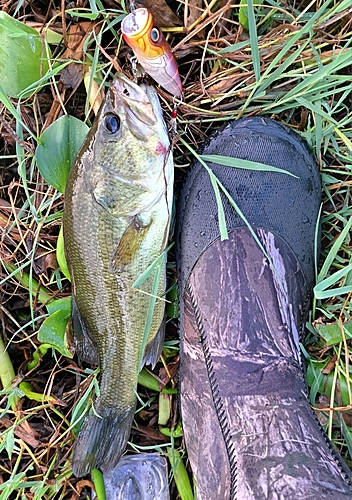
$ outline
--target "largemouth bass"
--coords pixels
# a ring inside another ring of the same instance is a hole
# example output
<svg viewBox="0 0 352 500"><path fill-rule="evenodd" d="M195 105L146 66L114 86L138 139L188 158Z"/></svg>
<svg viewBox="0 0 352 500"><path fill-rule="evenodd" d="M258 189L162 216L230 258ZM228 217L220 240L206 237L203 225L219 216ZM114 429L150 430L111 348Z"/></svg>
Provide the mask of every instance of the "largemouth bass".
<svg viewBox="0 0 352 500"><path fill-rule="evenodd" d="M79 477L87 474L95 467L106 472L115 466L124 450L129 436L136 405L136 390L141 358L146 363L156 364L163 344L164 300L157 300L145 351L141 353L147 314L155 276L151 275L135 290L132 286L137 279L163 252L167 243L171 212L173 185L173 162L168 133L156 91L146 84L137 85L119 72L111 86L93 125L70 173L65 194L64 233L66 253L72 279L73 297L73 325L77 354L83 360L101 365L100 395L94 403L94 413L86 417L76 443L72 465L74 474ZM165 261L158 291L160 297L165 289Z"/></svg>

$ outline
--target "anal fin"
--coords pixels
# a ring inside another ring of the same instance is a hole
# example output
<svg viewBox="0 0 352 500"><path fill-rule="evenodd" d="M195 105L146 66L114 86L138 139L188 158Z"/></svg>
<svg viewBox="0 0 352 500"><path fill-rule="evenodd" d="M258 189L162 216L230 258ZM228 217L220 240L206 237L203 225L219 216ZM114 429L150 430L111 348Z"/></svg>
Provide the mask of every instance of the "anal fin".
<svg viewBox="0 0 352 500"><path fill-rule="evenodd" d="M142 364L142 368L145 364L150 365L154 368L160 357L162 350L164 342L165 332L165 320L164 318L157 333L153 339L149 341L146 346L144 354Z"/></svg>

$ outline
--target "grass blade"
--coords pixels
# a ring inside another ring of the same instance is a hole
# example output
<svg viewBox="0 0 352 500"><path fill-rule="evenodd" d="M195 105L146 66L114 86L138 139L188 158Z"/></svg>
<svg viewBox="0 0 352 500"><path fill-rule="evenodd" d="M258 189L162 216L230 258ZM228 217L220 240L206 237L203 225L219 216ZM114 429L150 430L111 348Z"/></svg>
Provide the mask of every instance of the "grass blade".
<svg viewBox="0 0 352 500"><path fill-rule="evenodd" d="M227 156L217 155L199 155L199 157L205 161L226 166L243 169L257 171L269 171L278 173L282 173L293 177L298 178L297 176L283 169L278 168L265 164L256 162Z"/></svg>
<svg viewBox="0 0 352 500"><path fill-rule="evenodd" d="M253 4L253 0L247 0L248 4L248 20L250 39L251 50L252 56L254 73L257 81L258 83L260 79L260 57L258 45L258 39L256 25L256 21Z"/></svg>
<svg viewBox="0 0 352 500"><path fill-rule="evenodd" d="M157 300L159 300L158 294L160 281L164 270L164 262L167 254L163 251L162 258L158 263L155 268L155 272L149 305L146 319L144 331L142 339L140 354L138 363L139 367L139 371L141 371L143 367L142 365L145 351L152 323L155 306Z"/></svg>
<svg viewBox="0 0 352 500"><path fill-rule="evenodd" d="M320 283L326 277L329 270L332 265L337 253L342 245L345 239L349 233L352 225L352 216L349 220L343 230L339 236L334 243L330 250L318 275L317 279L317 283Z"/></svg>
<svg viewBox="0 0 352 500"><path fill-rule="evenodd" d="M352 292L352 285L344 286L340 288L336 288L329 290L326 289L335 284L352 269L352 263L342 269L341 269L329 277L319 282L314 288L314 294L317 299L329 298L334 296Z"/></svg>

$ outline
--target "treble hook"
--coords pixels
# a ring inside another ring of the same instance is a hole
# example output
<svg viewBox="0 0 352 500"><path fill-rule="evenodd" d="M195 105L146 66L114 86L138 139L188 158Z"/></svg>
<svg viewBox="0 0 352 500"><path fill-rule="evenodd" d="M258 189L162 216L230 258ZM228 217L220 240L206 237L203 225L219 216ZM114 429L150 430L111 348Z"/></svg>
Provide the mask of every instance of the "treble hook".
<svg viewBox="0 0 352 500"><path fill-rule="evenodd" d="M178 107L183 101L183 92L178 99L175 95L173 98L173 109L171 115L171 119L169 123L169 129L172 134L172 135L176 136L178 135L177 130L177 119Z"/></svg>

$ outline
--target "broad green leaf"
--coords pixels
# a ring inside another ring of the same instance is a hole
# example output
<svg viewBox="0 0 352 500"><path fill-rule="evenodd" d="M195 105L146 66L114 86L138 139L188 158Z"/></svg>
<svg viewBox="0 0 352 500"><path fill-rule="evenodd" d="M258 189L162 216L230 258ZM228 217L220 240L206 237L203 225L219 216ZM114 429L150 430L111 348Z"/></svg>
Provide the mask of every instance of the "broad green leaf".
<svg viewBox="0 0 352 500"><path fill-rule="evenodd" d="M15 372L9 355L6 349L1 334L0 337L0 381L3 389L9 388L13 384L11 383L15 378ZM11 402L12 409L14 410L17 408L17 404L19 400L18 397L14 397Z"/></svg>
<svg viewBox="0 0 352 500"><path fill-rule="evenodd" d="M89 129L87 125L78 119L71 116L63 116L56 121L46 129L40 137L36 153L37 164L40 172L46 181L53 186L59 191L64 193L69 172L77 154L83 143Z"/></svg>
<svg viewBox="0 0 352 500"><path fill-rule="evenodd" d="M326 324L322 324L316 323L314 327L325 341L327 346L330 346L338 343L343 340L340 325L336 323ZM352 320L347 323L343 324L345 336L347 340L352 338Z"/></svg>
<svg viewBox="0 0 352 500"><path fill-rule="evenodd" d="M239 10L239 21L243 28L247 30L249 29L248 16L248 1L246 0L240 0L240 4L241 6Z"/></svg>
<svg viewBox="0 0 352 500"><path fill-rule="evenodd" d="M57 45L58 45L62 42L63 36L60 34L54 31L49 28L46 28L45 31L46 39L48 44Z"/></svg>
<svg viewBox="0 0 352 500"><path fill-rule="evenodd" d="M50 345L63 355L70 358L73 358L72 348L69 342L66 330L71 314L68 310L58 310L45 319L38 332L38 339L41 343Z"/></svg>
<svg viewBox="0 0 352 500"><path fill-rule="evenodd" d="M247 30L249 29L249 11L248 13L249 8L249 4L248 0L241 0L240 2L239 15L239 21L243 28ZM253 13L253 6L255 7L261 5L263 0L254 0L253 4L252 4L250 9Z"/></svg>
<svg viewBox="0 0 352 500"><path fill-rule="evenodd" d="M46 50L44 41L37 31L13 18L4 12L0 12L0 77L1 85L8 96L17 98L21 92L41 78L49 69ZM25 97L31 94L29 92Z"/></svg>
<svg viewBox="0 0 352 500"><path fill-rule="evenodd" d="M26 87L24 91L20 93L19 97L22 98L27 95L31 94L35 91L42 89L42 87L48 84L48 81L59 73L67 66L71 64L72 64L72 59L61 64L54 63L53 68L53 69L47 72L44 76L27 87Z"/></svg>
<svg viewBox="0 0 352 500"><path fill-rule="evenodd" d="M56 255L57 261L61 271L68 280L71 281L71 276L68 268L65 254L64 243L63 230L63 226L61 226L57 242Z"/></svg>
<svg viewBox="0 0 352 500"><path fill-rule="evenodd" d="M57 299L50 302L46 307L49 314L50 315L59 310L65 311L69 315L71 315L72 311L72 298L70 295L69 297L60 299Z"/></svg>
<svg viewBox="0 0 352 500"><path fill-rule="evenodd" d="M179 309L178 292L176 282L174 282L174 283L169 291L168 290L167 297L167 301L165 312L166 312L166 316L170 318L178 318L179 316Z"/></svg>
<svg viewBox="0 0 352 500"><path fill-rule="evenodd" d="M138 384L142 385L142 386L157 392L160 392L159 385L157 379L149 372L144 368L143 368L138 377Z"/></svg>
<svg viewBox="0 0 352 500"><path fill-rule="evenodd" d="M170 418L171 414L172 404L172 398L169 394L161 393L159 394L158 415L158 425L165 426L168 422Z"/></svg>
<svg viewBox="0 0 352 500"><path fill-rule="evenodd" d="M178 438L182 437L183 433L181 421L179 419L179 421L176 426L171 429L166 427L162 428L159 428L159 431L164 435L169 437Z"/></svg>

